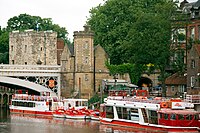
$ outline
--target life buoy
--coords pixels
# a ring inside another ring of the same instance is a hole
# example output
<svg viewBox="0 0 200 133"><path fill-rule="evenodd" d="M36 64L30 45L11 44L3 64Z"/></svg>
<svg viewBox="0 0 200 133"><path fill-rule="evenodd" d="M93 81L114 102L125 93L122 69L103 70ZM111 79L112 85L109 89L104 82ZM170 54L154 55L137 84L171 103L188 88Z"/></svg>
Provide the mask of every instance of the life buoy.
<svg viewBox="0 0 200 133"><path fill-rule="evenodd" d="M163 102L160 104L161 108L168 108L168 103L167 102Z"/></svg>

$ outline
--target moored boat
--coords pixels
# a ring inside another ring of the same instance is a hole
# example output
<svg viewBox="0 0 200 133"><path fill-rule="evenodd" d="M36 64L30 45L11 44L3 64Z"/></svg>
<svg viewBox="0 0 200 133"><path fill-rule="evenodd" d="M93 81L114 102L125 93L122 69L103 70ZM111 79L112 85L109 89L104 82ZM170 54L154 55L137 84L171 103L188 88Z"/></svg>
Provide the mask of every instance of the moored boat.
<svg viewBox="0 0 200 133"><path fill-rule="evenodd" d="M65 118L66 117L65 110L62 108L58 108L60 109L56 109L53 113L53 116L59 118Z"/></svg>
<svg viewBox="0 0 200 133"><path fill-rule="evenodd" d="M105 104L101 104L100 115L100 122L103 124L120 126L125 127L129 127L146 128L146 129L170 132L198 132L199 128L200 128L199 117L199 112L192 109L193 105L191 103L187 103L179 99L171 99L171 100L163 98L148 99L146 96L139 96L137 95L133 97L124 96L112 96L114 95L110 96L104 100ZM139 89L138 92L140 92Z"/></svg>
<svg viewBox="0 0 200 133"><path fill-rule="evenodd" d="M90 115L88 111L89 110L82 108L84 109L79 109L71 108L65 111L65 117L69 119L90 119Z"/></svg>
<svg viewBox="0 0 200 133"><path fill-rule="evenodd" d="M32 115L37 115L48 116L52 117L53 116L53 112L60 106L60 103L58 97L54 96L50 96L50 93L48 92L42 92L41 95L38 96L34 95L28 95L28 91L26 91L18 90L12 97L10 106L9 107L11 113L18 113Z"/></svg>

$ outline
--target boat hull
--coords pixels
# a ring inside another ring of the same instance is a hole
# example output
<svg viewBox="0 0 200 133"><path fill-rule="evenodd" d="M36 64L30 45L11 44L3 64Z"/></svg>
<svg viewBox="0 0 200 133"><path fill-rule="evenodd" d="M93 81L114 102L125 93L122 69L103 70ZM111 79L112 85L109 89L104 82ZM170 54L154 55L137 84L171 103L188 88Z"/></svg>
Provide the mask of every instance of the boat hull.
<svg viewBox="0 0 200 133"><path fill-rule="evenodd" d="M40 116L53 117L53 112L51 111L38 111L26 110L14 109L10 109L10 112L13 113L17 113L27 115L36 115Z"/></svg>
<svg viewBox="0 0 200 133"><path fill-rule="evenodd" d="M68 119L90 119L91 117L90 116L82 115L66 115L64 116Z"/></svg>
<svg viewBox="0 0 200 133"><path fill-rule="evenodd" d="M184 132L195 133L199 133L199 128L197 127L178 127L166 126L151 124L144 123L146 124L135 123L123 121L117 120L105 120L101 118L100 119L101 124L102 124L118 127L135 128L143 130L154 131L159 131L171 133L174 132L180 132L180 133Z"/></svg>

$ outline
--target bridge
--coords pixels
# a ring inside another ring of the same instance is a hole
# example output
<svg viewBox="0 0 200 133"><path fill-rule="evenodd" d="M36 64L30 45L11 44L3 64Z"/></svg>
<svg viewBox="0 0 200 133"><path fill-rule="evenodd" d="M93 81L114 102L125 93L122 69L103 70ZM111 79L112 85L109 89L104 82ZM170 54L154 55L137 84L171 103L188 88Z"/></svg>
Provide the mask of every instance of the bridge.
<svg viewBox="0 0 200 133"><path fill-rule="evenodd" d="M11 96L15 91L15 90L22 89L26 89L31 94L36 94L36 95L43 91L51 92L49 93L52 95L57 95L59 98L61 94L60 88L61 72L61 67L59 66L36 65L7 65L1 64L0 67L0 102L2 107L2 105L6 105L9 103Z"/></svg>

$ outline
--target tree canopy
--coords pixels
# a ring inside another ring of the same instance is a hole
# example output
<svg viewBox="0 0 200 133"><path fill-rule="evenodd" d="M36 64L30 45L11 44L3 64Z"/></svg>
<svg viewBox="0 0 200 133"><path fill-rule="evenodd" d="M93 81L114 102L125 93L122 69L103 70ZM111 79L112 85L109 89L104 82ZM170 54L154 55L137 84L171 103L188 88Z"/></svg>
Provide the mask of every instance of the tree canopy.
<svg viewBox="0 0 200 133"><path fill-rule="evenodd" d="M90 17L88 20L88 24L91 25L92 30L95 32L95 44L101 44L109 55L110 57L111 64L117 65L125 63L130 63L135 64L134 67L140 67L134 70L140 70L139 74L146 71L147 67L144 67L148 64L154 64L153 66L159 69L164 73L169 60L170 54L171 25L171 20L177 8L176 3L168 0L108 0L102 5L100 5L95 8L91 9L90 13ZM141 66L144 66L141 71Z"/></svg>

